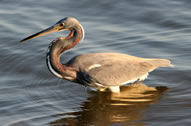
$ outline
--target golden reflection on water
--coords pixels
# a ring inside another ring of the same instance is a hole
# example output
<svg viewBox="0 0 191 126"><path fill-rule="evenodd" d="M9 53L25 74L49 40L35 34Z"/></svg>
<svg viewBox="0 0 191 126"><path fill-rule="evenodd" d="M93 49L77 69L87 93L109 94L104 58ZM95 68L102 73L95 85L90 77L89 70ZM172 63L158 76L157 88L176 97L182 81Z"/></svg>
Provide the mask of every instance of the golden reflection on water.
<svg viewBox="0 0 191 126"><path fill-rule="evenodd" d="M129 86L125 86L121 87L121 92L119 93L101 92L90 91L91 95L90 96L86 101L82 103L81 108L79 111L68 113L61 114L57 114L56 117L60 117L61 118L49 123L53 126L106 126L114 124L117 124L121 126L133 125L134 126L139 126L148 125L139 121L143 118L145 109L151 104L155 104L160 98L162 93L168 89L167 87L150 87L142 83L137 83L139 84L133 84Z"/></svg>

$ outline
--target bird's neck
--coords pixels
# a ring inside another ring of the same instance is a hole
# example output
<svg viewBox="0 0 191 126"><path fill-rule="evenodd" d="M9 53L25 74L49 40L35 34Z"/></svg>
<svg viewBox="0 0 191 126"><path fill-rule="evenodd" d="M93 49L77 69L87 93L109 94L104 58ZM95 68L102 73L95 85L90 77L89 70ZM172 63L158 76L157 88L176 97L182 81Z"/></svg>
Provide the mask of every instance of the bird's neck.
<svg viewBox="0 0 191 126"><path fill-rule="evenodd" d="M51 43L48 49L47 56L47 65L50 71L51 72L55 75L60 78L62 78L66 79L71 80L75 79L76 75L76 71L75 69L71 67L61 63L60 60L61 55L67 50L71 49L72 48L77 45L82 38L83 36L83 29L81 28L76 29L78 30L74 29L70 31L72 32L66 37L62 37L58 38Z"/></svg>

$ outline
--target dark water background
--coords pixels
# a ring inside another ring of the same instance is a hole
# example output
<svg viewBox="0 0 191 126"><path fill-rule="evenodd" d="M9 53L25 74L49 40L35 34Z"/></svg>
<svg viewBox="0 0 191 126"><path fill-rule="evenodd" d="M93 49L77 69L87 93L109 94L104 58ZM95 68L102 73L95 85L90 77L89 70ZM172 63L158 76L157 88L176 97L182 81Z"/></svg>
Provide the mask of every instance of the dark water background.
<svg viewBox="0 0 191 126"><path fill-rule="evenodd" d="M187 126L191 125L191 58L191 0L185 0L106 0L5 0L1 0L0 3L0 99L0 125L5 126L107 126ZM97 52L114 52L125 53L137 56L153 58L166 58L171 60L176 66L175 68L160 68L151 73L149 77L143 84L125 87L119 95L102 92L97 92L89 90L80 85L56 78L48 70L45 61L46 50L50 42L57 37L63 35L67 35L67 32L61 33L56 33L21 44L19 42L21 39L50 26L66 16L73 16L77 18L84 27L86 34L85 40L70 51L66 53L62 60L65 62L73 56L84 53ZM162 86L164 88L156 88Z"/></svg>

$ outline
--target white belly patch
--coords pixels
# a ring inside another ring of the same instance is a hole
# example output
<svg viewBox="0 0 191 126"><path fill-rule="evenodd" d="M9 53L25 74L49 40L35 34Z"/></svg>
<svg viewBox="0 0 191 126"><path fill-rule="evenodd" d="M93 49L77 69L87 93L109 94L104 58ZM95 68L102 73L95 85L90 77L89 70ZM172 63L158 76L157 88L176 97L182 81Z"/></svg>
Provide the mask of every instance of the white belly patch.
<svg viewBox="0 0 191 126"><path fill-rule="evenodd" d="M145 80L148 76L149 74L148 73L144 75L138 78L137 78L130 80L127 81L122 83L121 85L126 85L124 84L132 83L137 81L141 81Z"/></svg>

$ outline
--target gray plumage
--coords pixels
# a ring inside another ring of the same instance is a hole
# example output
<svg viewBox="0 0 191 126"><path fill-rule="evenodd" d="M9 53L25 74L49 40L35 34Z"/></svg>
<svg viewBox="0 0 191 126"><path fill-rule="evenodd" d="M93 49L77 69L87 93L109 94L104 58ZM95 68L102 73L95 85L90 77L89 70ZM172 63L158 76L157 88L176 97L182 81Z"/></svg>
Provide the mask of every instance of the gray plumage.
<svg viewBox="0 0 191 126"><path fill-rule="evenodd" d="M111 86L120 86L127 83L132 80L132 82L137 81L141 77L148 74L150 72L159 67L164 67L173 66L168 59L149 59L132 56L124 54L116 53L91 53L89 54L85 54L77 56L71 59L66 65L70 66L77 69L79 72L77 78L78 80L82 80L86 82L87 82L88 85L92 85L97 86L95 83L101 84L99 86L105 87L107 88ZM95 67L90 68L92 67L91 66L95 65ZM97 64L97 68L96 66L95 64Z"/></svg>

